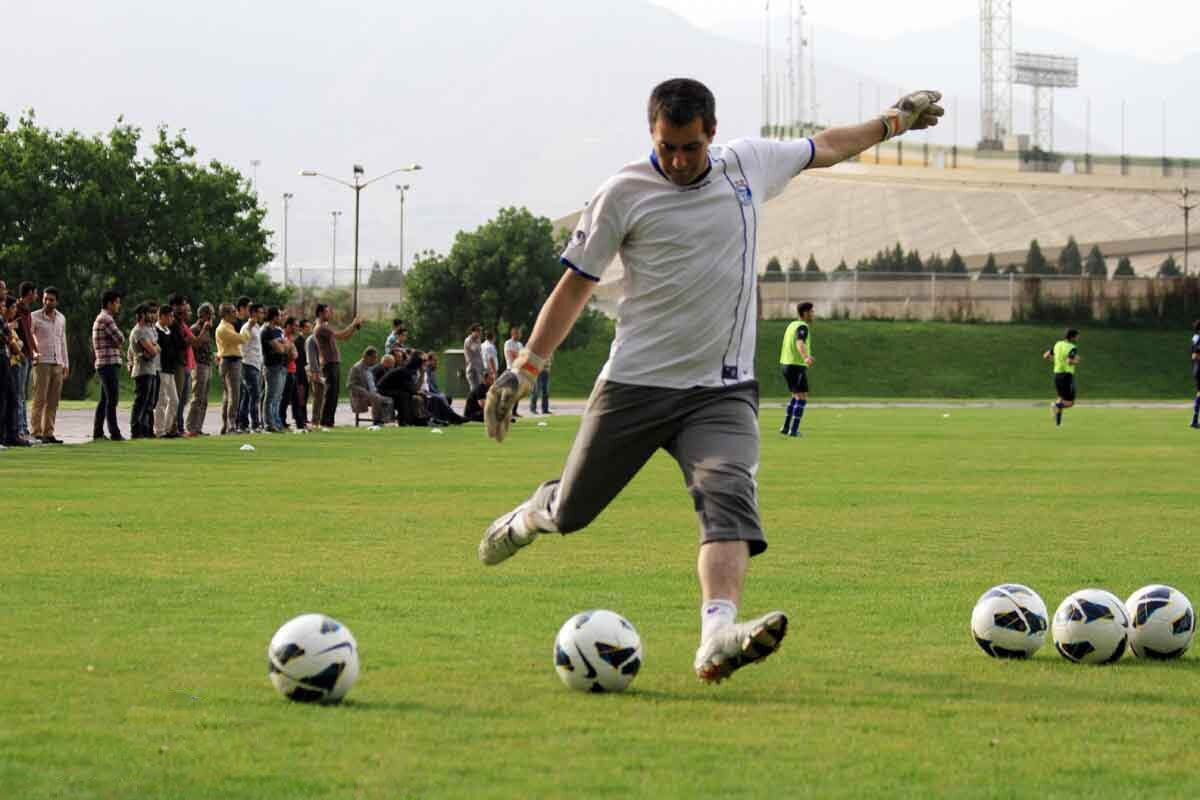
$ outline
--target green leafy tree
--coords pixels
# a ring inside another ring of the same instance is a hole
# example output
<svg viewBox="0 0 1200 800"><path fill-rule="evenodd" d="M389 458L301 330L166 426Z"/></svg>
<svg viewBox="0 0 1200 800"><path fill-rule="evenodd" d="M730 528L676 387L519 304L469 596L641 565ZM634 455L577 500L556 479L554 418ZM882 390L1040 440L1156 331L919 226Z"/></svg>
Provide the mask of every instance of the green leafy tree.
<svg viewBox="0 0 1200 800"><path fill-rule="evenodd" d="M1114 278L1132 278L1136 276L1130 260L1127 256L1121 256L1115 269L1113 275Z"/></svg>
<svg viewBox="0 0 1200 800"><path fill-rule="evenodd" d="M413 339L430 345L461 341L471 323L480 322L486 327L502 331L506 325L518 325L530 329L538 311L561 276L563 269L559 260L562 240L556 240L549 219L536 217L525 208L501 209L497 217L471 232L459 232L449 253L443 256L429 252L421 254L406 277L407 296L401 316L409 320Z"/></svg>
<svg viewBox="0 0 1200 800"><path fill-rule="evenodd" d="M60 291L60 305L68 321L67 338L73 369L63 390L67 398L83 398L92 372L90 328L104 290L118 287L128 295L127 310L144 298L164 299L175 292L215 302L232 297L234 285L251 279L271 257L262 223L264 214L240 173L214 160L202 165L196 159L196 149L179 133L172 135L162 126L148 146L142 142L142 130L119 121L104 137L41 129L30 111L13 124L0 113L0 272L11 281L28 279L40 286L55 285ZM118 323L127 328L132 323L128 315Z"/></svg>
<svg viewBox="0 0 1200 800"><path fill-rule="evenodd" d="M1082 258L1079 247L1074 237L1070 235L1067 245L1062 248L1059 253L1057 270L1059 274L1066 275L1081 275L1083 271L1083 265Z"/></svg>
<svg viewBox="0 0 1200 800"><path fill-rule="evenodd" d="M1024 273L1028 275L1044 275L1053 274L1053 270L1043 254L1037 240L1032 239L1030 245L1024 264Z"/></svg>
<svg viewBox="0 0 1200 800"><path fill-rule="evenodd" d="M904 256L901 271L909 273L919 273L923 271L923 263L918 251L919 250L913 249Z"/></svg>
<svg viewBox="0 0 1200 800"><path fill-rule="evenodd" d="M798 258L794 257L789 262L787 273L792 280L799 279L803 272L803 268Z"/></svg>
<svg viewBox="0 0 1200 800"><path fill-rule="evenodd" d="M1084 267L1084 271L1087 276L1093 278L1103 279L1107 278L1107 266L1103 255L1098 245L1094 244L1088 254Z"/></svg>
<svg viewBox="0 0 1200 800"><path fill-rule="evenodd" d="M1182 273L1175 260L1173 254L1169 254L1160 265L1157 273L1160 278L1173 278L1180 277Z"/></svg>
<svg viewBox="0 0 1200 800"><path fill-rule="evenodd" d="M768 261L765 270L764 281L771 282L782 281L784 278L782 264L780 260L777 256L772 256Z"/></svg>

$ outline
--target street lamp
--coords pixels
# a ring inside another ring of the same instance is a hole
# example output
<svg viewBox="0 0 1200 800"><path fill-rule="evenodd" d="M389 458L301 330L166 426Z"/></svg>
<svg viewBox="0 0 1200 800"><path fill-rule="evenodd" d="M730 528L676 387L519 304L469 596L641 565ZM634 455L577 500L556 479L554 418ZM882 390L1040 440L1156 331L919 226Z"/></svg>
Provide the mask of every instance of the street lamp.
<svg viewBox="0 0 1200 800"><path fill-rule="evenodd" d="M252 190L256 193L256 189L257 167L261 165L261 160L257 159L251 159L250 164L252 168Z"/></svg>
<svg viewBox="0 0 1200 800"><path fill-rule="evenodd" d="M287 192L282 194L283 206L283 282L285 289L288 285L288 201L294 197L293 193Z"/></svg>
<svg viewBox="0 0 1200 800"><path fill-rule="evenodd" d="M360 195L362 189L382 179L401 172L412 172L421 170L421 165L414 163L409 166L395 169L366 181L361 180L365 169L360 165L354 164L352 168L353 183L313 170L300 170L300 175L306 177L320 177L335 182L352 189L355 193L355 235L354 258L353 297L353 308L352 313L357 317L357 308L359 281L359 270L358 265L359 243Z"/></svg>
<svg viewBox="0 0 1200 800"><path fill-rule="evenodd" d="M336 288L336 246L337 224L338 218L343 212L336 210L330 212L332 219L332 238L331 261L331 280L330 289Z"/></svg>
<svg viewBox="0 0 1200 800"><path fill-rule="evenodd" d="M402 274L405 269L405 239L404 216L405 197L407 192L410 188L410 184L397 184L395 188L400 192L400 258L399 267Z"/></svg>

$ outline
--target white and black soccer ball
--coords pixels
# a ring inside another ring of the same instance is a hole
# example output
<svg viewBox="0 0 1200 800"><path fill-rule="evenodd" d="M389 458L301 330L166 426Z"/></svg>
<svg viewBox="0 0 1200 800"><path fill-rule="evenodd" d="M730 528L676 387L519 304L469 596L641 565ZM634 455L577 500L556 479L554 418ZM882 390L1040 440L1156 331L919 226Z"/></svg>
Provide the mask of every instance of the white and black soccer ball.
<svg viewBox="0 0 1200 800"><path fill-rule="evenodd" d="M572 689L591 692L619 692L625 690L639 672L643 662L643 647L639 636L633 625L621 615L605 610L594 610L576 614L566 621L557 634L554 649L554 662L556 671L563 683Z"/></svg>
<svg viewBox="0 0 1200 800"><path fill-rule="evenodd" d="M1135 656L1148 659L1167 660L1181 657L1191 646L1196 631L1196 620L1192 605L1186 595L1170 586L1160 585L1148 585L1134 592L1126 601L1125 607L1131 622L1129 645Z"/></svg>
<svg viewBox="0 0 1200 800"><path fill-rule="evenodd" d="M1048 614L1044 601L1032 588L1019 584L1009 583L992 587L980 597L972 612L971 625L972 634L979 647L990 657L1005 659L1022 659L1030 657L1044 645L1048 628Z"/></svg>
<svg viewBox="0 0 1200 800"><path fill-rule="evenodd" d="M1056 648L1063 657L1075 663L1092 664L1108 664L1117 662L1126 651L1130 629L1130 622L1123 603L1111 593L1104 590L1090 588L1077 591L1062 601L1053 618L1052 631Z"/></svg>
<svg viewBox="0 0 1200 800"><path fill-rule="evenodd" d="M285 623L273 636L267 649L270 680L280 694L293 701L315 703L335 703L340 701L356 682L359 672L359 658L357 642L349 629L336 620L323 614L304 614Z"/></svg>

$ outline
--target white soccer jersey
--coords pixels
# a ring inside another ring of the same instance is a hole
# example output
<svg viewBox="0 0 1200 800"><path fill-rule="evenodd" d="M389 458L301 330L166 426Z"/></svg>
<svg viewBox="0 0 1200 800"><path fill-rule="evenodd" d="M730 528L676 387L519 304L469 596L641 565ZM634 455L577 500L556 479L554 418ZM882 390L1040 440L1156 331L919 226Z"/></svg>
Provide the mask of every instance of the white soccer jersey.
<svg viewBox="0 0 1200 800"><path fill-rule="evenodd" d="M710 149L710 170L690 186L677 186L666 178L654 157L627 165L601 186L582 214L561 261L584 277L597 281L619 252L624 267L615 338L599 379L637 385L673 388L731 385L753 380L756 343L756 245L760 204L780 194L790 179L810 165L815 151L811 139L788 142L744 138Z"/></svg>

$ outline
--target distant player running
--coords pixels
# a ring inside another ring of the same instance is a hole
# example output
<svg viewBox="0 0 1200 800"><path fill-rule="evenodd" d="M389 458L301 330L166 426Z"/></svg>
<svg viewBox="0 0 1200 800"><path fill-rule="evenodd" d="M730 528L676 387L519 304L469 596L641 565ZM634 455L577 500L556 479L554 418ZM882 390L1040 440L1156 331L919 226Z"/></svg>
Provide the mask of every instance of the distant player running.
<svg viewBox="0 0 1200 800"><path fill-rule="evenodd" d="M1053 361L1054 382L1058 399L1052 404L1056 425L1061 425L1063 410L1073 406L1076 398L1075 370L1080 360L1077 345L1079 330L1068 329L1063 340L1057 342L1043 353L1044 359Z"/></svg>
<svg viewBox="0 0 1200 800"><path fill-rule="evenodd" d="M1193 327L1193 336L1191 340L1191 359L1192 373L1196 388L1193 416L1190 427L1194 429L1200 428L1200 320L1195 320Z"/></svg>
<svg viewBox="0 0 1200 800"><path fill-rule="evenodd" d="M780 360L786 385L792 396L787 408L785 421L779 433L793 437L799 437L799 425L806 409L809 387L807 370L813 363L810 325L813 319L813 305L810 301L797 305L798 319L788 325L783 338Z"/></svg>
<svg viewBox="0 0 1200 800"><path fill-rule="evenodd" d="M697 568L701 589L701 643L694 660L694 672L703 682L717 682L775 652L787 632L788 617L777 611L740 624L736 621L749 559L767 549L758 511L756 474L759 467L758 385L755 379L757 230L762 204L781 193L791 179L807 168L831 166L903 131L935 125L942 112L937 91L910 93L873 122L824 130L811 139L792 141L739 139L722 146L712 144L717 122L713 94L695 79L673 79L654 88L647 108L653 148L649 156L625 166L602 185L584 210L561 259L567 270L542 308L525 349L489 391L485 414L489 435L499 441L505 438L513 411L586 306L600 277L619 253L625 272L614 341L590 399L560 479L543 483L528 500L493 522L477 549L483 564L498 564L532 543L540 532L570 533L589 525L660 448L678 462L699 520L700 544Z"/></svg>

